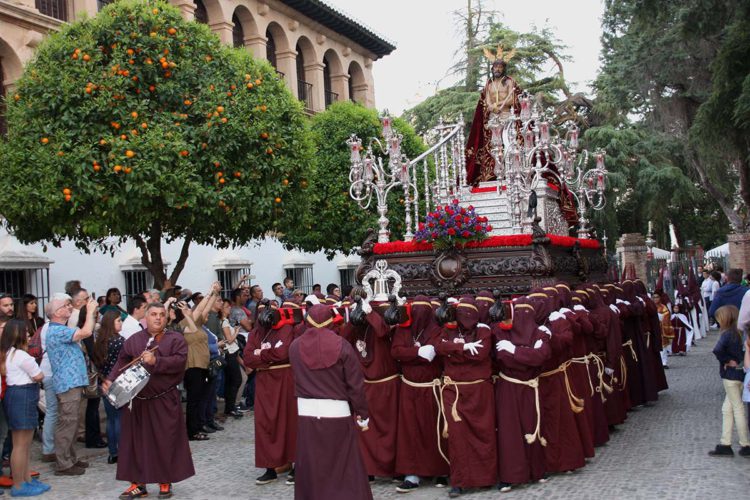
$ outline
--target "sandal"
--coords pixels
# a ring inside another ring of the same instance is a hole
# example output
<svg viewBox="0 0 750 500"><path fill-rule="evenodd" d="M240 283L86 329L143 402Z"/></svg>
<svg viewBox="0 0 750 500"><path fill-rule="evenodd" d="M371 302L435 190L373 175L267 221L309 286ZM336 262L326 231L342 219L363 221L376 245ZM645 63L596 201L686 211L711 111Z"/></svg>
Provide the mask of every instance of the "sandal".
<svg viewBox="0 0 750 500"><path fill-rule="evenodd" d="M125 500L137 498L144 498L148 496L148 493L145 485L141 485L132 483L130 487L118 497L121 500Z"/></svg>
<svg viewBox="0 0 750 500"><path fill-rule="evenodd" d="M204 433L199 432L194 435L189 437L190 442L191 441L201 441L210 440L209 436Z"/></svg>

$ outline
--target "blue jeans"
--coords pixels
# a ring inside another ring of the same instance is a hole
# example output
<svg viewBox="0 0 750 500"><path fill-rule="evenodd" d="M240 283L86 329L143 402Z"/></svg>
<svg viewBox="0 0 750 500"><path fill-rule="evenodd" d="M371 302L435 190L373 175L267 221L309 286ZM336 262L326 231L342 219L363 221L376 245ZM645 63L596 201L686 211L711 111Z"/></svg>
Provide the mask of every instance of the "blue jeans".
<svg viewBox="0 0 750 500"><path fill-rule="evenodd" d="M42 448L43 454L55 454L54 437L57 420L57 398L52 389L52 377L45 377L44 380L46 410L43 428L42 443Z"/></svg>
<svg viewBox="0 0 750 500"><path fill-rule="evenodd" d="M120 433L120 410L113 406L106 397L102 398L107 418L106 430L108 439L109 454L114 457L118 455L118 448Z"/></svg>

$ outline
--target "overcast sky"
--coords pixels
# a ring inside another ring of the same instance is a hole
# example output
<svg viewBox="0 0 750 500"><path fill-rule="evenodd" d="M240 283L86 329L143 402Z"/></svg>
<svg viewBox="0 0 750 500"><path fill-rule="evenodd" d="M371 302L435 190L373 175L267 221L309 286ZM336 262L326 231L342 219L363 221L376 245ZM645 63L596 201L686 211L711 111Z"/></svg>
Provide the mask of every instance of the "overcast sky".
<svg viewBox="0 0 750 500"><path fill-rule="evenodd" d="M359 0L326 0L330 4L339 8L398 46L393 53L375 62L373 67L377 109L390 109L392 114L398 114L435 93L436 89L448 87L456 81L456 77L445 77L455 60L454 54L460 42L453 11L466 7L466 0L379 0L375 2ZM486 0L487 7L499 11L502 21L517 31L527 31L533 25L551 27L564 45L568 46L567 52L574 60L565 64L566 78L574 90L584 90L595 77L599 64L600 39L600 22L603 9L603 0L541 0L528 1Z"/></svg>

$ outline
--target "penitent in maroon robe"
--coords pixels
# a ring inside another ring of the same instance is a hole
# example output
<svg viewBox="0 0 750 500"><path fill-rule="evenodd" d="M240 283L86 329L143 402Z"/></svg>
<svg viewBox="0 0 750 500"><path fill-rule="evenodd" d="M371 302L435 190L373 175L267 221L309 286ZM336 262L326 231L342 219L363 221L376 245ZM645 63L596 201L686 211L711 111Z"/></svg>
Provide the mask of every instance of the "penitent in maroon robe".
<svg viewBox="0 0 750 500"><path fill-rule="evenodd" d="M340 328L341 336L355 348L365 379L365 391L371 419L369 431L360 434L360 442L367 472L372 476L389 477L395 475L395 467L398 421L398 404L400 383L396 361L391 356L390 328L378 312L373 311L366 315L366 325L359 327L347 322Z"/></svg>
<svg viewBox="0 0 750 500"><path fill-rule="evenodd" d="M257 325L250 334L243 353L243 362L246 367L256 370L254 415L255 431L255 466L261 468L277 468L293 462L296 448L297 414L293 375L289 361L289 349L294 338L294 326L285 325L277 329ZM260 349L263 344L270 346L261 350L259 354L254 354L255 350Z"/></svg>
<svg viewBox="0 0 750 500"><path fill-rule="evenodd" d="M142 364L151 375L148 383L132 402L132 407L124 406L121 410L121 429L116 479L136 483L174 483L189 478L195 474L185 426L179 391L176 386L182 381L186 367L188 347L182 335L173 331L167 331L159 338L155 365ZM142 354L146 349L154 346L152 338L145 329L126 339L117 361L108 378L113 381L120 373L122 368Z"/></svg>
<svg viewBox="0 0 750 500"><path fill-rule="evenodd" d="M411 325L407 327L397 327L393 338L391 350L392 356L401 364L403 380L400 389L399 402L398 437L396 459L396 473L405 475L432 476L447 476L449 472L449 464L441 454L448 455L447 441L440 434L438 424L440 413L439 401L440 379L442 372L442 362L438 356L431 361L418 356L420 347L428 345L437 346L441 331L434 319L433 310L428 298L418 294L411 304ZM415 383L424 385L416 388Z"/></svg>
<svg viewBox="0 0 750 500"><path fill-rule="evenodd" d="M494 440L495 426L495 406L492 387L491 334L489 326L478 324L478 310L472 302L472 298L458 304L456 310L457 323L447 323L442 331L436 350L443 360L446 384L443 388L443 410L447 423L450 470L450 482L452 486L462 488L480 487L492 485L496 482L496 470L497 452ZM464 348L464 343L482 341L476 356Z"/></svg>
<svg viewBox="0 0 750 500"><path fill-rule="evenodd" d="M371 500L372 496L357 437L361 432L352 416L359 416L364 420L369 417L364 388L364 379L357 359L358 355L350 345L328 328L332 322L331 310L326 306L317 304L308 310L307 322L309 327L291 346L289 356L294 374L296 394L299 399L343 401L348 402L351 416L332 417L298 416L295 486L295 500Z"/></svg>
<svg viewBox="0 0 750 500"><path fill-rule="evenodd" d="M534 388L518 382L538 383L542 365L550 357L549 335L537 327L534 316L534 309L525 298L520 298L513 305L512 325L498 324L493 329L493 342L496 344L503 340L511 342L515 347L515 354L504 350L496 351L500 372L495 387L495 397L497 409L497 424L498 476L501 483L520 484L542 479L546 471L545 458L543 447L544 439L540 432L540 406L539 395ZM520 382L507 381L504 376Z"/></svg>

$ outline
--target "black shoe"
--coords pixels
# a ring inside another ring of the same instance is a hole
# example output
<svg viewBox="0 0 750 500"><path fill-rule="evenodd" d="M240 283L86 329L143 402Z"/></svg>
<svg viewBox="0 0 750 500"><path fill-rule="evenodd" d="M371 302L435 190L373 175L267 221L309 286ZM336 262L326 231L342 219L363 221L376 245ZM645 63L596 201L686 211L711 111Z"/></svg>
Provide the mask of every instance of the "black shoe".
<svg viewBox="0 0 750 500"><path fill-rule="evenodd" d="M109 457L108 455L107 462L109 464L116 464L118 460L118 458L119 457L110 455Z"/></svg>
<svg viewBox="0 0 750 500"><path fill-rule="evenodd" d="M201 432L208 434L211 434L216 432L216 429L213 428L208 426L204 426L202 427L201 428Z"/></svg>
<svg viewBox="0 0 750 500"><path fill-rule="evenodd" d="M371 483L375 481L375 476L371 475L368 475L368 481Z"/></svg>
<svg viewBox="0 0 750 500"><path fill-rule="evenodd" d="M462 495L463 493L463 489L459 487L452 487L449 492L449 498L456 498Z"/></svg>
<svg viewBox="0 0 750 500"><path fill-rule="evenodd" d="M225 414L227 417L231 417L230 416L236 419L241 419L244 415L238 411L236 410L234 410L230 412Z"/></svg>
<svg viewBox="0 0 750 500"><path fill-rule="evenodd" d="M223 431L224 429L224 427L220 425L215 422L211 422L207 424L206 427L210 428L216 431Z"/></svg>
<svg viewBox="0 0 750 500"><path fill-rule="evenodd" d="M295 472L294 468L292 468L288 475L285 483L287 484L285 485L294 485L295 483Z"/></svg>
<svg viewBox="0 0 750 500"><path fill-rule="evenodd" d="M132 484L129 488L119 496L119 500L125 500L137 498L141 498L148 497L148 493L145 485L138 485Z"/></svg>
<svg viewBox="0 0 750 500"><path fill-rule="evenodd" d="M733 448L729 445L717 445L715 449L707 453L711 456L734 456Z"/></svg>
<svg viewBox="0 0 750 500"><path fill-rule="evenodd" d="M256 485L263 485L268 484L277 480L277 473L272 469L267 469L265 473L261 476L256 479Z"/></svg>
<svg viewBox="0 0 750 500"><path fill-rule="evenodd" d="M107 442L103 441L99 441L101 442L90 444L86 444L85 448L94 449L98 449L105 448L108 446Z"/></svg>
<svg viewBox="0 0 750 500"><path fill-rule="evenodd" d="M398 487L397 485L396 491L400 493L408 493L413 491L419 487L419 485L407 480L404 480Z"/></svg>
<svg viewBox="0 0 750 500"><path fill-rule="evenodd" d="M664 364L663 369L665 369L665 370L670 368L669 366L665 365Z"/></svg>
<svg viewBox="0 0 750 500"><path fill-rule="evenodd" d="M511 483L502 482L497 485L497 489L501 492L503 493L511 491L512 487Z"/></svg>
<svg viewBox="0 0 750 500"><path fill-rule="evenodd" d="M742 456L743 457L750 458L750 446L745 446L741 447L738 453L738 455Z"/></svg>
<svg viewBox="0 0 750 500"><path fill-rule="evenodd" d="M448 486L448 481L447 477L437 477L435 480L435 487L439 488L443 488Z"/></svg>

